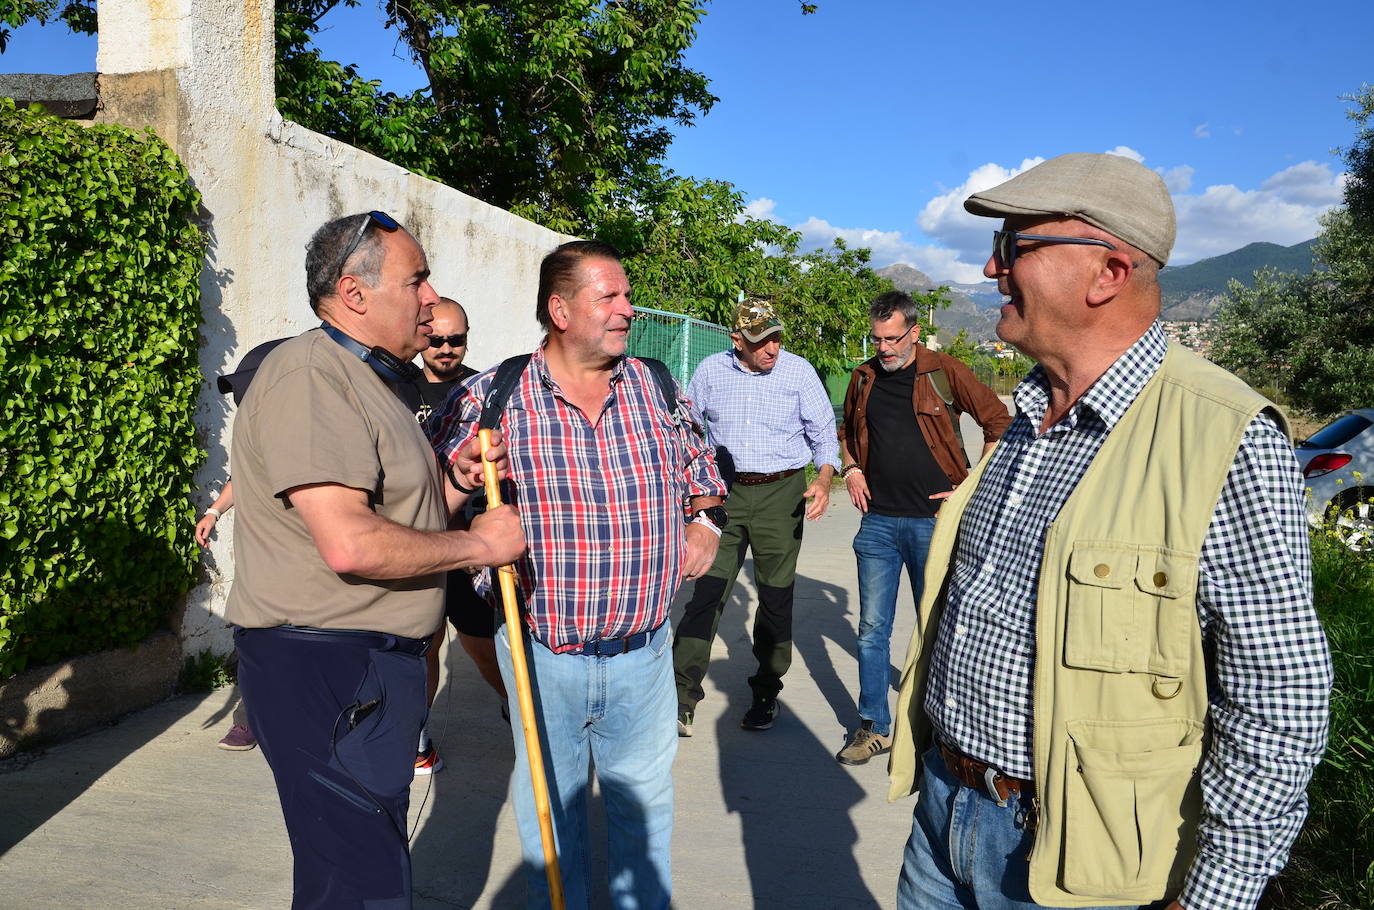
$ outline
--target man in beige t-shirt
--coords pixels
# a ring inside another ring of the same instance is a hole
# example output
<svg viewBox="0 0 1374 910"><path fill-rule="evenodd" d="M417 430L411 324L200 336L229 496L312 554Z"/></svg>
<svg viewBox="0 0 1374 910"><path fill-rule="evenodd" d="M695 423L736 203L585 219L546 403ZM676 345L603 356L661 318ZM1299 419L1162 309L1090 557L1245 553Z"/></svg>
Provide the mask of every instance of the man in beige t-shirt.
<svg viewBox="0 0 1374 910"><path fill-rule="evenodd" d="M428 281L428 263L420 244L388 215L376 212L332 220L317 231L307 248L306 274L311 306L326 324L280 345L262 364L235 420L231 465L239 514L235 537L236 578L227 608L239 657L239 680L251 723L275 777L295 861L295 905L340 907L409 907L410 871L405 825L416 738L426 715L424 650L442 618L445 573L450 569L509 563L525 550L518 519L510 507L487 511L466 531L446 531L448 510L460 506L481 479L480 454L471 446L445 483L419 425L384 381L406 381L414 355L427 344L432 307L438 298ZM503 445L493 455L503 469Z"/></svg>

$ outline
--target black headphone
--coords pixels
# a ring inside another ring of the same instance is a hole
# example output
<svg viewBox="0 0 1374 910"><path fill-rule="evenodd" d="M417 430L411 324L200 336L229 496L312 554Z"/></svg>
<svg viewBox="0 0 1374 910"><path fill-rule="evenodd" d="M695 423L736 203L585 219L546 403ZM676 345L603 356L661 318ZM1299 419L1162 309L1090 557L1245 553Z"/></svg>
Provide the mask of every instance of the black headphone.
<svg viewBox="0 0 1374 910"><path fill-rule="evenodd" d="M423 377L423 371L413 363L402 360L380 346L374 346L369 350L360 343L326 321L322 321L321 327L333 340L367 364L380 376L389 382L404 383L416 382Z"/></svg>

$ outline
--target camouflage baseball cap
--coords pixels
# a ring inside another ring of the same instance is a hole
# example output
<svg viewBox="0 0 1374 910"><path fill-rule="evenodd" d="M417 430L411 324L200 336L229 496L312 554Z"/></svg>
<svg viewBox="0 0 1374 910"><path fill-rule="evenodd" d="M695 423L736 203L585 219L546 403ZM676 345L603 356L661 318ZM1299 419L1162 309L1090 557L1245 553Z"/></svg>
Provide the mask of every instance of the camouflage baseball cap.
<svg viewBox="0 0 1374 910"><path fill-rule="evenodd" d="M775 333L782 333L783 327L770 303L763 299L753 298L742 302L736 310L732 330L751 342L756 343Z"/></svg>

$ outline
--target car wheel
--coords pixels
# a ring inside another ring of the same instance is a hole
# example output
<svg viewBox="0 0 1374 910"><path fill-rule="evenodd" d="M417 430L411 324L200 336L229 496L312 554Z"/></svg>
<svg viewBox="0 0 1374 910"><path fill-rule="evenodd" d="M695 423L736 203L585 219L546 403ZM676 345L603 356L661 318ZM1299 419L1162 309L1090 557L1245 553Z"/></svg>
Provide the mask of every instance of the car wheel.
<svg viewBox="0 0 1374 910"><path fill-rule="evenodd" d="M1374 489L1349 490L1337 498L1330 507L1332 526L1339 539L1352 551L1359 552L1374 549Z"/></svg>

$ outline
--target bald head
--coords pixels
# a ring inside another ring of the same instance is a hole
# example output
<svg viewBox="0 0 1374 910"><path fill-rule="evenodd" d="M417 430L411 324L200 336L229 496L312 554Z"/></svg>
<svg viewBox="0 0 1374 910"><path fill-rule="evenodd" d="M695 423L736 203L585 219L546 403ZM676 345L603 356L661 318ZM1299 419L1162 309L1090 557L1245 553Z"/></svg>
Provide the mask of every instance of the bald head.
<svg viewBox="0 0 1374 910"><path fill-rule="evenodd" d="M426 378L433 382L443 382L457 377L467 351L468 318L465 309L454 299L443 297L433 308L431 343L429 348L421 352Z"/></svg>

